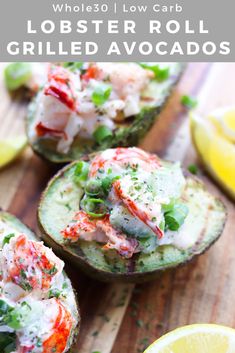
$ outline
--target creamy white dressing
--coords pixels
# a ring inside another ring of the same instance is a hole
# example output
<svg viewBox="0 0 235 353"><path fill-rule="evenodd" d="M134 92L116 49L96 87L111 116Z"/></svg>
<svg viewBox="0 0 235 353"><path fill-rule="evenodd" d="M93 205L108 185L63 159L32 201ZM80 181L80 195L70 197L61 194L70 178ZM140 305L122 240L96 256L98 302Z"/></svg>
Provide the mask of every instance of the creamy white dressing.
<svg viewBox="0 0 235 353"><path fill-rule="evenodd" d="M185 186L185 179L179 164L177 163L169 167L161 166L152 171L148 171L144 166L142 161L142 166L140 162L139 171L137 168L136 178L122 170L120 182L122 191L137 205L138 209L146 213L151 221L159 227L161 228L161 224L164 220L164 213L162 209L162 204L169 204L173 198L173 200L181 197ZM156 237L152 230L142 221L138 218L132 215L115 196L112 189L109 199L110 197L112 210L110 220L113 225L123 230L132 235L139 235L141 239L149 236ZM156 244L161 245L171 244L176 245L176 237L180 231L181 233L181 226L179 232L165 230L163 237L157 240ZM177 236L177 244L179 245L180 242ZM120 165L118 171L120 175Z"/></svg>
<svg viewBox="0 0 235 353"><path fill-rule="evenodd" d="M25 327L17 332L18 339L21 346L32 347L30 346L35 345L33 352L35 353L39 353L43 352L43 347L37 346L38 341L40 338L40 342L43 342L51 336L51 332L53 332L53 328L57 317L59 312L58 304L56 300L52 298L47 300L39 301L34 300L30 298L27 303L29 304L32 309L29 316L27 318L27 322Z"/></svg>

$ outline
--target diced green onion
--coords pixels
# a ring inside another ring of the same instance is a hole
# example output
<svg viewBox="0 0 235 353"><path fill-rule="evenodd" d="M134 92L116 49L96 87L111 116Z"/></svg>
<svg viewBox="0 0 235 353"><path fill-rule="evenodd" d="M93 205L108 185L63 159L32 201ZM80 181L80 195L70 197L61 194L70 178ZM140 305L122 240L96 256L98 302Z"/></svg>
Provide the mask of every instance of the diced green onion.
<svg viewBox="0 0 235 353"><path fill-rule="evenodd" d="M9 243L11 238L15 236L15 234L13 233L11 233L9 234L4 237L2 245L4 246L5 245Z"/></svg>
<svg viewBox="0 0 235 353"><path fill-rule="evenodd" d="M144 68L145 69L150 70L154 73L156 81L162 82L168 79L169 77L170 71L169 67L162 67L159 65L154 65L146 63L140 63L140 66Z"/></svg>
<svg viewBox="0 0 235 353"><path fill-rule="evenodd" d="M85 189L85 193L89 196L101 196L102 194L102 184L100 180L98 180L92 179L94 180L89 180L86 184Z"/></svg>
<svg viewBox="0 0 235 353"><path fill-rule="evenodd" d="M187 95L183 95L181 98L181 104L187 108L190 109L192 109L196 107L198 103L196 99Z"/></svg>
<svg viewBox="0 0 235 353"><path fill-rule="evenodd" d="M100 218L104 216L107 212L107 208L104 202L105 201L101 199L91 198L84 198L81 203L81 206L88 215L94 218Z"/></svg>
<svg viewBox="0 0 235 353"><path fill-rule="evenodd" d="M114 181L120 179L120 176L115 176L115 177L111 175L109 175L103 178L102 179L102 186L103 190L107 195L110 190Z"/></svg>
<svg viewBox="0 0 235 353"><path fill-rule="evenodd" d="M11 91L16 90L25 85L31 77L32 73L32 71L30 63L18 62L16 63L12 63L8 65L5 69L4 74L5 78L5 82L7 89Z"/></svg>
<svg viewBox="0 0 235 353"><path fill-rule="evenodd" d="M79 161L76 166L74 173L74 179L76 183L83 185L83 184L87 179L89 171L89 163L88 163L84 161Z"/></svg>
<svg viewBox="0 0 235 353"><path fill-rule="evenodd" d="M63 66L74 72L74 71L79 70L82 68L84 63L82 62L66 62L62 64L64 65Z"/></svg>
<svg viewBox="0 0 235 353"><path fill-rule="evenodd" d="M95 131L93 134L93 136L96 142L100 144L105 140L108 138L112 137L113 135L112 131L107 127L103 125L100 125Z"/></svg>
<svg viewBox="0 0 235 353"><path fill-rule="evenodd" d="M9 311L13 310L13 306L12 308L7 302L2 299L0 299L0 317L4 317Z"/></svg>
<svg viewBox="0 0 235 353"><path fill-rule="evenodd" d="M197 165L193 164L190 164L188 167L188 171L192 174L196 175L198 173L198 169Z"/></svg>
<svg viewBox="0 0 235 353"><path fill-rule="evenodd" d="M92 95L92 101L96 106L100 106L104 104L109 98L112 90L111 86L105 83L100 83L95 87L93 92Z"/></svg>
<svg viewBox="0 0 235 353"><path fill-rule="evenodd" d="M58 290L60 289L55 288L50 290L49 289L48 296L49 298L53 298L54 297L58 299L61 295L62 291Z"/></svg>
<svg viewBox="0 0 235 353"><path fill-rule="evenodd" d="M188 214L188 208L185 204L179 203L175 203L175 204L163 206L163 210L165 210L164 216L165 220L165 228L173 231L177 231L184 222Z"/></svg>

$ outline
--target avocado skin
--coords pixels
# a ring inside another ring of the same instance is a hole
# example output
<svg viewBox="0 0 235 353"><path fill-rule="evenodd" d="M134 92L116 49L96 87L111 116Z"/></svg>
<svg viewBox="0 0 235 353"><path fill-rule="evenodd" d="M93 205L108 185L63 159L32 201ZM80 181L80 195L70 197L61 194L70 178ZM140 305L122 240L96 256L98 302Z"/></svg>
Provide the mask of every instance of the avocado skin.
<svg viewBox="0 0 235 353"><path fill-rule="evenodd" d="M33 124L35 113L38 95L33 100L29 106L26 121L26 130L28 141L35 153L48 160L54 163L64 163L73 161L91 153L109 148L118 147L125 147L138 145L141 140L151 128L154 123L159 117L160 114L183 73L186 65L184 64L180 64L178 72L168 90L163 92L163 98L153 107L143 107L140 113L134 117L130 118L130 122L126 122L126 123L117 127L111 140L108 140L100 145L94 143L94 141L86 139L75 139L69 151L66 155L56 151L56 147L57 141L55 140L42 138L32 141L29 131Z"/></svg>
<svg viewBox="0 0 235 353"><path fill-rule="evenodd" d="M3 220L10 224L12 224L13 228L15 228L25 234L30 239L36 241L40 241L40 240L34 233L34 232L21 222L21 221L11 214L7 212L0 210L0 220ZM80 316L80 310L77 298L77 294L73 287L74 296L76 303L78 314L78 324L74 332L74 336L72 344L70 348L67 352L70 353L75 353L75 351L77 344L78 336L80 329L80 325L81 321ZM66 273L63 271L66 277L67 277Z"/></svg>
<svg viewBox="0 0 235 353"><path fill-rule="evenodd" d="M57 242L45 228L44 224L44 216L47 211L45 205L45 198L52 192L56 182L60 179L62 184L64 178L73 170L77 162L73 162L65 167L56 174L49 183L47 187L42 195L38 210L38 223L42 236L49 245L61 256L65 258L83 271L88 275L96 279L106 282L117 282L117 281L133 283L141 283L149 281L157 277L163 272L171 268L174 268L180 265L184 265L198 255L202 254L219 238L222 233L227 216L225 207L221 201L208 194L202 182L195 177L186 179L192 184L196 191L205 193L211 200L216 211L221 212L221 222L213 229L214 233L204 242L195 244L192 248L185 250L179 250L170 245L161 247L156 250L157 256L157 260L159 264L158 268L145 270L145 260L150 255L143 255L143 267L140 271L139 254L134 255L132 259L127 260L122 258L116 253L111 255L111 269L102 269L91 262L84 252L87 246L93 249L91 252L92 256L98 251L100 251L101 246L94 242L80 242L80 245L70 246L62 242ZM210 233L207 229L207 224L205 224L203 236L205 232ZM138 266L138 271L135 270ZM210 218L208 214L208 219ZM114 257L114 262L112 257Z"/></svg>

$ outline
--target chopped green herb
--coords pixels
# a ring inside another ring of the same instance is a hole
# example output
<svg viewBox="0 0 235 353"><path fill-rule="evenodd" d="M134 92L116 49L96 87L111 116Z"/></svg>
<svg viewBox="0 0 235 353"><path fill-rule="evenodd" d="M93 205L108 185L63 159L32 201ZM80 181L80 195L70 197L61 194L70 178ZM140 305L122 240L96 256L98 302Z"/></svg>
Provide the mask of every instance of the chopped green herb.
<svg viewBox="0 0 235 353"><path fill-rule="evenodd" d="M56 274L58 271L55 265L53 266L52 267L48 269L44 268L43 271L43 272L47 274L52 275Z"/></svg>
<svg viewBox="0 0 235 353"><path fill-rule="evenodd" d="M87 180L89 169L89 165L88 163L83 161L79 161L76 166L74 174L75 176L74 178L75 182L79 184L79 185L83 185L83 183Z"/></svg>
<svg viewBox="0 0 235 353"><path fill-rule="evenodd" d="M73 210L72 209L70 205L68 204L70 203L66 203L65 206L68 210L69 211Z"/></svg>
<svg viewBox="0 0 235 353"><path fill-rule="evenodd" d="M3 244L2 242L3 246L7 244L9 244L11 238L15 236L15 234L13 233L9 233L11 234L6 235L3 240Z"/></svg>
<svg viewBox="0 0 235 353"><path fill-rule="evenodd" d="M105 140L112 137L113 135L112 131L107 127L103 125L100 125L95 131L93 134L93 136L96 142L100 144Z"/></svg>
<svg viewBox="0 0 235 353"><path fill-rule="evenodd" d="M66 282L64 282L62 286L62 289L67 289L68 287L68 283Z"/></svg>
<svg viewBox="0 0 235 353"><path fill-rule="evenodd" d="M37 338L36 347L42 347L42 340L39 338Z"/></svg>
<svg viewBox="0 0 235 353"><path fill-rule="evenodd" d="M15 90L25 85L30 78L32 74L31 64L30 63L22 62L15 62L17 63L12 63L7 66L4 72L5 78L5 82L8 90Z"/></svg>
<svg viewBox="0 0 235 353"><path fill-rule="evenodd" d="M58 299L60 297L61 293L61 291L59 289L55 288L50 290L49 291L48 295L50 299L51 298L52 298L54 297Z"/></svg>
<svg viewBox="0 0 235 353"><path fill-rule="evenodd" d="M107 212L107 209L105 204L103 200L102 199L90 198L86 197L88 198L84 198L81 202L81 206L87 214L94 218L100 218L104 216Z"/></svg>
<svg viewBox="0 0 235 353"><path fill-rule="evenodd" d="M0 317L3 318L9 311L13 310L13 307L12 307L6 302L2 299L0 299Z"/></svg>
<svg viewBox="0 0 235 353"><path fill-rule="evenodd" d="M92 102L97 106L102 106L109 98L112 90L111 86L105 83L101 83L95 87L93 92L92 95Z"/></svg>
<svg viewBox="0 0 235 353"><path fill-rule="evenodd" d="M193 174L196 175L198 173L198 169L197 165L193 164L190 164L188 167L188 171Z"/></svg>
<svg viewBox="0 0 235 353"><path fill-rule="evenodd" d="M120 176L114 176L111 175L107 176L103 178L102 179L102 185L103 191L107 194L109 192L114 181L120 179Z"/></svg>
<svg viewBox="0 0 235 353"><path fill-rule="evenodd" d="M144 327L144 323L141 319L137 319L139 320L136 320L136 325L139 327Z"/></svg>
<svg viewBox="0 0 235 353"><path fill-rule="evenodd" d="M74 71L79 70L83 67L83 62L67 62L63 63L63 66L74 72Z"/></svg>
<svg viewBox="0 0 235 353"><path fill-rule="evenodd" d="M167 205L163 205L163 210L165 211L164 215L165 221L165 228L173 231L177 231L184 222L184 221L187 216L189 211L187 206L185 204L179 203L175 203Z"/></svg>
<svg viewBox="0 0 235 353"><path fill-rule="evenodd" d="M85 193L89 196L93 196L91 197L98 196L102 196L103 191L102 188L102 182L99 180L92 179L94 180L89 180L86 184L85 189Z"/></svg>
<svg viewBox="0 0 235 353"><path fill-rule="evenodd" d="M196 99L187 95L183 95L181 98L181 104L189 109L192 109L196 107L197 105L198 104Z"/></svg>
<svg viewBox="0 0 235 353"><path fill-rule="evenodd" d="M169 78L169 74L170 72L169 67L162 67L159 65L153 65L149 63L140 63L140 67L141 66L145 69L153 71L154 75L155 75L155 79L160 82L167 80Z"/></svg>

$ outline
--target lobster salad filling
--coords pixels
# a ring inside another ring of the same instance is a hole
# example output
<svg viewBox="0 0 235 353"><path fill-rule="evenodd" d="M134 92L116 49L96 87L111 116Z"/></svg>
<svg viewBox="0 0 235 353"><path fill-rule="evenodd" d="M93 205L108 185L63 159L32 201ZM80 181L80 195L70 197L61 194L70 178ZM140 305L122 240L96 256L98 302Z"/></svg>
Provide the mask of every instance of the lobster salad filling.
<svg viewBox="0 0 235 353"><path fill-rule="evenodd" d="M51 250L43 245L43 243L31 240L25 235L16 231L11 229L5 222L1 221L0 226L0 343L1 353L48 353L50 352L61 353L67 352L73 339L74 330L77 325L77 314L72 294L72 290L70 282L63 272L64 263L58 258L54 254ZM76 313L74 316L74 309Z"/></svg>
<svg viewBox="0 0 235 353"><path fill-rule="evenodd" d="M57 141L57 152L64 154L68 153L72 144L76 138L89 139L100 145L105 141L111 140L115 129L126 123L130 123L132 118L139 114L143 106L147 106L151 107L156 105L156 98L151 92L151 82L157 83L159 90L159 102L165 86L169 85L169 81L174 77L177 66L173 63L162 64L150 63L136 63L132 62L124 63L117 63L105 62L91 63L74 62L57 65L51 63L46 83L37 98L36 105L37 105L35 122L33 128L30 133L33 141L39 138L53 139ZM154 86L155 96L157 91L156 86Z"/></svg>
<svg viewBox="0 0 235 353"><path fill-rule="evenodd" d="M79 161L75 167L74 180L84 192L80 200L80 208L71 221L61 232L65 240L75 244L78 240L93 241L103 244L104 251L113 249L125 258L131 258L135 252L151 253L160 245L174 244L180 231L183 227L189 211L183 196L186 182L179 164L175 164L163 162L156 156L135 148L119 148L106 150L98 154L89 162Z"/></svg>

